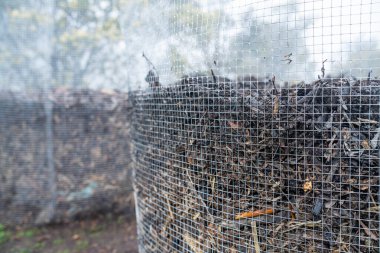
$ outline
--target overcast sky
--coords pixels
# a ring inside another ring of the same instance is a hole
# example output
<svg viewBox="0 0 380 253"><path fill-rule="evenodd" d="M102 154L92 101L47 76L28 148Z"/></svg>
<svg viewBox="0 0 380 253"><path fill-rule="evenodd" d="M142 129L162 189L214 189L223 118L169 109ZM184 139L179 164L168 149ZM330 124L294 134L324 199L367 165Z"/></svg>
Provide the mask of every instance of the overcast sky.
<svg viewBox="0 0 380 253"><path fill-rule="evenodd" d="M279 22L287 22L289 29L305 29L304 34L308 51L308 58L309 62L315 63L315 67L319 70L321 61L327 58L326 69L331 69L331 72L338 72L351 61L365 61L369 59L353 59L357 57L350 54L354 49L359 47L363 51L369 51L380 50L377 48L380 38L380 0L270 0L266 1L244 0L236 0L228 2L226 8L230 9L231 16L238 20L248 9L254 8L256 19L274 23ZM293 16L289 17L284 14L293 13L292 5L296 4L297 10ZM380 66L373 66L373 70L379 74L378 70Z"/></svg>

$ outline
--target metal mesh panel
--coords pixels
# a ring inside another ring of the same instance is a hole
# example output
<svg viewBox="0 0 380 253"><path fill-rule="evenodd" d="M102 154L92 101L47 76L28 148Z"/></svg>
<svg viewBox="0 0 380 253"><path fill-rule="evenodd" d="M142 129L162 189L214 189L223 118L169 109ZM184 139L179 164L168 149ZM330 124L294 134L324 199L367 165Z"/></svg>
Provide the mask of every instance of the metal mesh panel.
<svg viewBox="0 0 380 253"><path fill-rule="evenodd" d="M100 1L40 0L20 1L6 0L0 2L0 224L12 225L19 224L26 225L65 221L102 211L111 211L120 212L133 207L131 188L131 166L129 134L130 107L125 88L127 79L122 69L125 65L125 58L122 57L125 44L118 21L119 9L118 1Z"/></svg>
<svg viewBox="0 0 380 253"><path fill-rule="evenodd" d="M145 55L140 59L147 62L147 71L136 70L137 78L148 87L135 94L134 138L136 157L136 178L137 212L140 247L141 252L379 252L379 144L380 128L379 121L380 97L378 32L380 3L374 1L216 1L148 1L144 10L151 15L148 22L141 21L140 27L151 27L140 47Z"/></svg>

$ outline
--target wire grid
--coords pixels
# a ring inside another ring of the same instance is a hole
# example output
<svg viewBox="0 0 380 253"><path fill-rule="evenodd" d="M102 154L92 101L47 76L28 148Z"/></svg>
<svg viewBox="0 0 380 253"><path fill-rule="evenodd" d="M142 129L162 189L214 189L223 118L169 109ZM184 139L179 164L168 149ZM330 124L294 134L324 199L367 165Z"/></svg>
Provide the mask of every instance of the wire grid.
<svg viewBox="0 0 380 253"><path fill-rule="evenodd" d="M187 61L165 59L156 66L149 62L150 70L145 79L150 87L135 93L134 139L136 159L136 192L138 228L141 252L379 252L379 136L380 82L377 78L379 54L377 39L379 1L233 1L204 4L191 1L177 1L172 4L151 4L160 14L160 24L164 27L156 35L163 41L185 48L186 52L182 55ZM176 17L166 24L163 20L173 9ZM201 47L206 54L197 57L194 51ZM197 73L182 73L192 70L191 64L199 68ZM188 44L192 39L199 41L194 47ZM175 81L167 82L174 76L183 75ZM217 29L217 36L210 40Z"/></svg>
<svg viewBox="0 0 380 253"><path fill-rule="evenodd" d="M110 12L117 14L110 2L104 4L96 1L36 0L20 1L0 1L0 224L8 226L23 225L43 225L47 223L69 221L105 212L124 213L133 209L133 200L131 183L129 127L130 109L127 96L124 92L114 90L113 82L121 76L112 75L112 81L106 76L115 69L115 65L110 64L110 57L115 63L117 58L113 49L117 37L114 19L110 18ZM109 29L99 29L106 23ZM124 62L118 61L119 66Z"/></svg>

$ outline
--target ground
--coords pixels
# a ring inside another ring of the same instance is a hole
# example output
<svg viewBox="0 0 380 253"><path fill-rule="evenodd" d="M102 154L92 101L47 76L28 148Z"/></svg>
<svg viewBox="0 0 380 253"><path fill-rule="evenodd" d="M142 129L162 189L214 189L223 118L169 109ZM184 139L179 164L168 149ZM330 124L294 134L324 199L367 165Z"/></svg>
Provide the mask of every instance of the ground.
<svg viewBox="0 0 380 253"><path fill-rule="evenodd" d="M35 228L22 228L8 229L0 224L0 253L133 253L138 252L137 247L136 223L134 218L124 216L106 215L89 219L62 224L58 224Z"/></svg>

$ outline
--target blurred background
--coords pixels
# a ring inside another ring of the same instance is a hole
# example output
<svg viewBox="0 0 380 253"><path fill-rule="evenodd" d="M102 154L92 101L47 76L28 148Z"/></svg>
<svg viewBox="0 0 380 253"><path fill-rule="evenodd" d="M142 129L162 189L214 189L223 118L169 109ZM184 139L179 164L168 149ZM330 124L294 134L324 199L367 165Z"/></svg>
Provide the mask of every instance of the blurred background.
<svg viewBox="0 0 380 253"><path fill-rule="evenodd" d="M132 182L132 165L129 131L130 107L126 93L129 73L126 69L132 63L128 58L125 39L119 22L120 6L118 1L57 1L53 0L19 1L0 1L0 195L0 252L8 253L29 252L136 252L136 229Z"/></svg>

